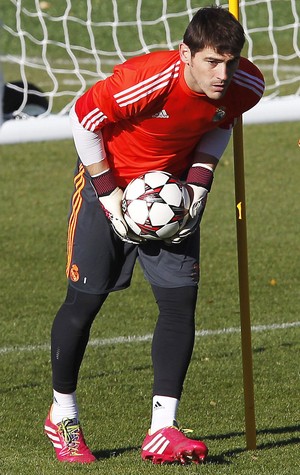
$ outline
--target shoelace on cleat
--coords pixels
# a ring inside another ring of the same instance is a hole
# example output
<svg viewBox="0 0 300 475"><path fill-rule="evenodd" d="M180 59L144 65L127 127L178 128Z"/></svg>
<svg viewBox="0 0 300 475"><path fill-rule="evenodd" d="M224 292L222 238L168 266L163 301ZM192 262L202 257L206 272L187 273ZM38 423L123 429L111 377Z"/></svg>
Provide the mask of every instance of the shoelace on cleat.
<svg viewBox="0 0 300 475"><path fill-rule="evenodd" d="M179 428L180 432L182 432L185 436L185 434L189 434L194 432L193 429L183 428Z"/></svg>
<svg viewBox="0 0 300 475"><path fill-rule="evenodd" d="M193 430L188 428L183 428L178 425L176 421L175 420L173 426L170 426L178 430L184 434L184 435L187 434L193 433Z"/></svg>
<svg viewBox="0 0 300 475"><path fill-rule="evenodd" d="M71 452L75 454L78 451L79 443L80 426L79 426L78 422L74 423L71 419L65 418L58 425L59 431L61 434Z"/></svg>

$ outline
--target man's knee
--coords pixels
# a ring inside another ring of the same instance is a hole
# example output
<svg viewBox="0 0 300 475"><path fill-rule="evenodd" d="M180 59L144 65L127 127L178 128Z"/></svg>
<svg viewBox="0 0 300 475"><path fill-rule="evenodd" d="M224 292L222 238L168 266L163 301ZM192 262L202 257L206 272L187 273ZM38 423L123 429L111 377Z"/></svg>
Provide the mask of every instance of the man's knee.
<svg viewBox="0 0 300 475"><path fill-rule="evenodd" d="M194 318L195 310L197 299L198 288L194 286L175 288L164 288L155 286L151 286L158 306L161 314L170 314L174 317L175 315L182 316L193 319Z"/></svg>
<svg viewBox="0 0 300 475"><path fill-rule="evenodd" d="M65 300L58 312L56 319L67 321L68 319L68 324L79 329L91 325L91 324L99 311L107 296L107 294L101 295L90 294L79 291L69 286Z"/></svg>

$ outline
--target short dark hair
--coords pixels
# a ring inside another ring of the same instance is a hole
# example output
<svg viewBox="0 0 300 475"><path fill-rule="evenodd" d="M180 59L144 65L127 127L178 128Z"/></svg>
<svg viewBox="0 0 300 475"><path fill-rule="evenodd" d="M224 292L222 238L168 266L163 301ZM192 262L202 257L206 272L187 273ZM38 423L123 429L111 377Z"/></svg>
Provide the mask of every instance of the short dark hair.
<svg viewBox="0 0 300 475"><path fill-rule="evenodd" d="M218 6L212 6L199 9L194 16L188 26L183 37L183 41L190 49L192 56L207 47L211 47L219 54L229 53L235 55L239 55L245 43L245 34L242 26L236 18L227 10Z"/></svg>

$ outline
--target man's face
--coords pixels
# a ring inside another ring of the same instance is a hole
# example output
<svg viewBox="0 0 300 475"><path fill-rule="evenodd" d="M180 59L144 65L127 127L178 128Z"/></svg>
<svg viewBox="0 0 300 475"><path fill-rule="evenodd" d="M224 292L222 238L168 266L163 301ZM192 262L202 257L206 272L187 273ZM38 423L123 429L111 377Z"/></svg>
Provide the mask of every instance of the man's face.
<svg viewBox="0 0 300 475"><path fill-rule="evenodd" d="M221 54L217 53L213 48L206 48L199 52L198 52L192 57L189 48L184 44L180 44L180 57L185 64L184 78L189 88L195 92L207 95L210 99L217 100L224 96L234 74L238 67L240 56L235 56L229 53Z"/></svg>

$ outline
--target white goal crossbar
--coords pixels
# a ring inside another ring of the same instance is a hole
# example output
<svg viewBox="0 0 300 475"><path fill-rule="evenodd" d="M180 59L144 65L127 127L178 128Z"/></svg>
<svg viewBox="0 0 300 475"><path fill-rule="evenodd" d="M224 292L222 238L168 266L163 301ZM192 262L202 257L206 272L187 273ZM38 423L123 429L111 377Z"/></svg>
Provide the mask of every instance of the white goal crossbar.
<svg viewBox="0 0 300 475"><path fill-rule="evenodd" d="M62 116L53 114L42 118L31 117L21 120L9 120L5 121L0 128L0 144L4 144L52 140L59 140L72 138L71 128L70 127L68 114ZM278 122L278 110L280 110L280 121L300 121L300 97L290 96L283 98L275 99L271 101L266 101L262 100L254 109L245 113L243 117L243 121L244 125L251 124Z"/></svg>

